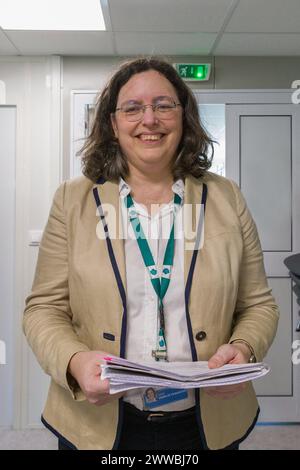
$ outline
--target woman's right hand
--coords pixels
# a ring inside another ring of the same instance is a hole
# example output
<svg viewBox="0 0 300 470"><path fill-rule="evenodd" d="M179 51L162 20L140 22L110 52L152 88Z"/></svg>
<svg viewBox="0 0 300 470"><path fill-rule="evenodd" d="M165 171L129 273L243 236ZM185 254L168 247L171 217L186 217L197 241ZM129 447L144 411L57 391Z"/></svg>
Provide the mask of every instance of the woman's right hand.
<svg viewBox="0 0 300 470"><path fill-rule="evenodd" d="M98 406L104 405L113 400L120 398L124 393L109 395L109 379L101 380L101 363L104 363L104 358L108 354L100 351L90 351L88 352L78 352L70 359L68 370L75 379L89 402Z"/></svg>

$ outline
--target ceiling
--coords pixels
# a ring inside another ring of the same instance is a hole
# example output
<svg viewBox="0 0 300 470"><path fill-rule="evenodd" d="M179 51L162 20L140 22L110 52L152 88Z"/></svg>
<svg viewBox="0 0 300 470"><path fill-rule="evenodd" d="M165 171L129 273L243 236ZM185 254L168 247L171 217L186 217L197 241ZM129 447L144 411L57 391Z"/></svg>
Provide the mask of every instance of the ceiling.
<svg viewBox="0 0 300 470"><path fill-rule="evenodd" d="M70 31L20 31L0 29L0 56L22 55L48 55L129 56L143 54L169 55L234 56L300 56L300 0L143 0L100 0L102 5L107 31L74 32Z"/></svg>

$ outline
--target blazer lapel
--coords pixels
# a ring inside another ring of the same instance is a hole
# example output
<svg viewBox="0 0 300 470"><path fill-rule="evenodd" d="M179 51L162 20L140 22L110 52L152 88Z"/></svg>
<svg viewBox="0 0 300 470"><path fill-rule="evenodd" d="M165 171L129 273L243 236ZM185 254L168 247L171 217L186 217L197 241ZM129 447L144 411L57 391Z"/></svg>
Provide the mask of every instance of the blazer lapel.
<svg viewBox="0 0 300 470"><path fill-rule="evenodd" d="M203 182L191 176L185 177L184 215L183 219L184 229L184 236L185 240L184 253L184 276L185 286L187 285L187 281L195 246L196 238L196 233L200 214L203 218L203 211L200 212L202 195L203 189Z"/></svg>
<svg viewBox="0 0 300 470"><path fill-rule="evenodd" d="M124 242L122 226L121 210L119 198L119 187L118 183L107 181L103 184L95 184L92 189L97 188L99 196L105 217L106 222L108 227L108 231L117 265L119 270L124 289L126 294L126 278L125 257Z"/></svg>

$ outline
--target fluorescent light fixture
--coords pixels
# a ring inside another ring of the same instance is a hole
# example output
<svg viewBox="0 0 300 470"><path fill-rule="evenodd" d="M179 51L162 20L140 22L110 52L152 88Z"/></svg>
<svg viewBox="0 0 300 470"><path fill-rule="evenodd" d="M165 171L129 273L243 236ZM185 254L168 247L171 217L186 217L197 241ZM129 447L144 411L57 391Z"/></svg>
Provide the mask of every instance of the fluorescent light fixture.
<svg viewBox="0 0 300 470"><path fill-rule="evenodd" d="M54 30L87 31L93 31L106 30L105 26L100 0L0 0L0 27L5 30Z"/></svg>

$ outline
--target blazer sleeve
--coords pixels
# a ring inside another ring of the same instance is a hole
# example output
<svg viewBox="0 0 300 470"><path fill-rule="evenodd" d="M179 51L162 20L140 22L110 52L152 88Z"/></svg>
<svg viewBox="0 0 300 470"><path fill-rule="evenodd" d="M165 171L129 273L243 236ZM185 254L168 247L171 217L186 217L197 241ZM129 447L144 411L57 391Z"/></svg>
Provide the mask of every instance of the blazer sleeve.
<svg viewBox="0 0 300 470"><path fill-rule="evenodd" d="M239 188L235 182L231 181L235 195L237 211L239 216L243 241L243 253L240 268L239 283L232 334L229 342L241 339L247 342L253 349L258 362L262 361L271 345L277 330L279 315L279 311L267 282L263 259L263 255L259 238L256 226L248 209L244 198Z"/></svg>
<svg viewBox="0 0 300 470"><path fill-rule="evenodd" d="M66 224L64 209L64 199L66 187L66 183L62 183L55 194L49 216L40 245L37 264L31 293L25 301L26 305L23 320L23 329L29 344L43 370L59 385L69 390L73 398L77 400L84 400L84 395L80 390L77 383L67 371L69 362L74 354L81 351L89 351L88 347L80 342L72 326L72 314L69 303L68 274L68 244Z"/></svg>

